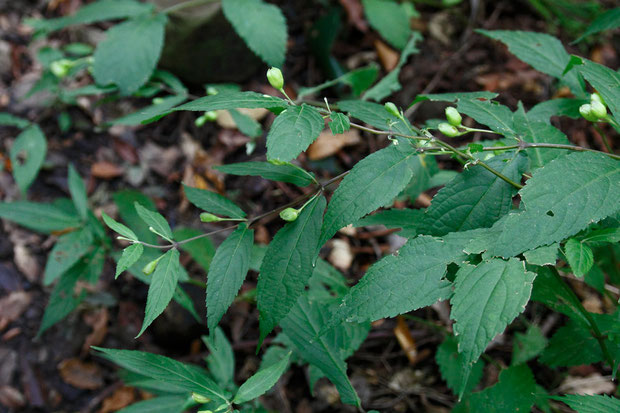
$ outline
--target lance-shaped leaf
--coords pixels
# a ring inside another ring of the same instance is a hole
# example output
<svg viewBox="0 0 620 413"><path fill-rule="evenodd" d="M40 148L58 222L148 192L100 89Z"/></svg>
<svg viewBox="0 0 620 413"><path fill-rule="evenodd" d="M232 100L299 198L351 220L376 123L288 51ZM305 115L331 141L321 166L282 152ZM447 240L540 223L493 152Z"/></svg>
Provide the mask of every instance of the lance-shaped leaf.
<svg viewBox="0 0 620 413"><path fill-rule="evenodd" d="M79 174L73 165L69 165L68 180L69 190L75 207L81 218L85 220L87 218L88 208L88 202L86 188L84 182Z"/></svg>
<svg viewBox="0 0 620 413"><path fill-rule="evenodd" d="M137 243L130 246L124 249L120 258L117 264L115 278L118 278L118 276L132 266L139 260L143 253L144 249L142 244Z"/></svg>
<svg viewBox="0 0 620 413"><path fill-rule="evenodd" d="M303 294L288 315L281 323L284 332L291 342L302 359L321 370L325 375L337 388L343 403L360 406L360 400L346 373L347 367L341 350L325 336L319 336L319 331L323 329L330 315L330 308L322 302L311 301Z"/></svg>
<svg viewBox="0 0 620 413"><path fill-rule="evenodd" d="M194 365L182 363L164 356L138 351L111 349L96 347L91 347L102 353L101 355L120 366L131 371L150 378L168 383L172 386L178 387L184 389L189 392L194 392L217 401L226 402L228 399L228 395L209 376L205 370Z"/></svg>
<svg viewBox="0 0 620 413"><path fill-rule="evenodd" d="M67 211L55 205L25 201L16 201L14 202L4 202L0 203L0 218L12 221L26 228L39 232L48 234L55 231L61 231L70 228L76 228L82 224L80 218L75 216L75 212Z"/></svg>
<svg viewBox="0 0 620 413"><path fill-rule="evenodd" d="M546 166L538 169L520 192L521 198L524 205L524 211L512 214L495 224L491 230L492 236L486 241L487 253L497 256L510 257L531 249L563 240L575 234L590 225L614 213L619 210L618 195L620 191L620 162L602 154L584 152L570 154L553 161Z"/></svg>
<svg viewBox="0 0 620 413"><path fill-rule="evenodd" d="M519 314L523 311L530 297L535 273L526 271L524 263L515 258L507 261L495 259L489 261L485 261L477 266L465 265L457 273L456 277L454 294L451 300L452 307L451 318L455 320L454 331L459 344L459 352L463 355L466 365L470 365L475 362L485 349L488 343L498 334Z"/></svg>
<svg viewBox="0 0 620 413"><path fill-rule="evenodd" d="M247 274L249 268L251 251L255 232L242 223L218 248L212 261L208 272L206 301L208 325L209 331L213 332L222 317L235 298Z"/></svg>
<svg viewBox="0 0 620 413"><path fill-rule="evenodd" d="M40 128L36 125L32 125L19 134L11 147L10 154L11 163L15 180L22 193L24 194L36 177L45 159L47 148L47 142Z"/></svg>
<svg viewBox="0 0 620 413"><path fill-rule="evenodd" d="M50 252L45 268L43 280L44 285L49 285L55 281L58 277L70 268L76 263L93 248L93 237L91 231L87 228L83 229L59 236L58 240Z"/></svg>
<svg viewBox="0 0 620 413"><path fill-rule="evenodd" d="M151 211L151 210L144 207L138 202L134 202L135 209L140 217L149 227L153 229L155 233L163 237L168 239L172 239L173 237L172 231L166 219L162 215L155 211Z"/></svg>
<svg viewBox="0 0 620 413"><path fill-rule="evenodd" d="M197 99L177 107L172 110L177 111L183 110L192 111L202 111L225 110L241 108L256 108L279 109L283 109L289 106L287 102L280 98L248 91L247 92L231 91L222 91L215 95L211 95Z"/></svg>
<svg viewBox="0 0 620 413"><path fill-rule="evenodd" d="M587 59L581 59L582 64L575 67L584 77L597 91L603 98L606 104L611 111L616 121L620 122L620 97L618 91L620 87L620 73L617 72L607 67L591 61ZM569 74L575 72L571 71Z"/></svg>
<svg viewBox="0 0 620 413"><path fill-rule="evenodd" d="M319 196L306 205L296 220L287 224L278 231L269 245L261 266L257 289L257 304L260 314L260 343L282 319L286 316L298 300L314 270L313 263L318 253L317 248L326 201L323 196Z"/></svg>
<svg viewBox="0 0 620 413"><path fill-rule="evenodd" d="M482 99L487 100L491 100L499 96L497 93L486 91L480 92L464 92L450 93L428 94L421 94L416 96L416 97L410 106L420 102L428 100L433 101L451 102L453 103L462 100L477 100Z"/></svg>
<svg viewBox="0 0 620 413"><path fill-rule="evenodd" d="M517 133L513 121L513 115L509 108L505 106L489 100L484 101L476 100L463 99L458 101L457 107L459 112L471 117L478 122L489 127L491 129L506 136L513 136Z"/></svg>
<svg viewBox="0 0 620 413"><path fill-rule="evenodd" d="M333 195L324 218L321 239L319 245L323 245L328 240L340 229L356 221L365 215L382 206L390 204L409 182L412 178L417 156L414 149L398 147L409 144L401 141L398 145L391 145L370 155L357 163L351 171L343 180Z"/></svg>
<svg viewBox="0 0 620 413"><path fill-rule="evenodd" d="M376 103L357 100L347 100L338 102L338 107L342 112L347 112L353 117L361 120L376 128L383 130L391 130L403 134L413 134L411 126L408 122L401 119L386 111L384 106Z"/></svg>
<svg viewBox="0 0 620 413"><path fill-rule="evenodd" d="M136 234L130 229L124 225L116 221L110 217L104 212L102 215L103 220L108 227L119 234L131 240L138 240Z"/></svg>
<svg viewBox="0 0 620 413"><path fill-rule="evenodd" d="M620 27L620 7L617 7L599 15L588 27L584 33L576 40L572 44L578 43L586 37L593 34L598 33L602 31L615 29Z"/></svg>
<svg viewBox="0 0 620 413"><path fill-rule="evenodd" d="M580 413L589 413L612 412L620 411L620 399L606 395L585 395L569 394L571 395L559 396L553 396L549 398L566 403L572 409Z"/></svg>
<svg viewBox="0 0 620 413"><path fill-rule="evenodd" d="M318 110L311 106L303 104L300 106L292 106L280 113L273 123L267 137L267 159L272 160L289 161L296 158L302 151L306 150L309 145L316 140L324 126L324 121Z"/></svg>
<svg viewBox="0 0 620 413"><path fill-rule="evenodd" d="M188 397L176 395L169 395L167 396L160 396L140 401L132 404L122 409L117 411L117 413L141 413L145 412L154 413L162 413L181 412L183 411Z"/></svg>
<svg viewBox="0 0 620 413"><path fill-rule="evenodd" d="M363 7L367 18L371 26L380 33L382 37L386 40L394 47L398 49L402 49L407 45L407 41L410 37L412 32L407 14L399 3L389 0L363 0Z"/></svg>
<svg viewBox="0 0 620 413"><path fill-rule="evenodd" d="M152 274L152 280L148 290L147 301L145 311L145 316L142 327L138 335L139 337L153 321L163 312L174 295L179 277L180 272L179 253L174 247L162 256Z"/></svg>
<svg viewBox="0 0 620 413"><path fill-rule="evenodd" d="M512 198L517 193L514 187L480 166L471 166L458 175L436 194L431 204L426 210L423 221L420 226L419 232L439 236L452 232L464 231L477 228L490 227L501 217L512 209ZM488 165L514 181L519 181L522 172L526 169L527 161L526 157L517 155L512 157L505 157L499 156L487 161Z"/></svg>
<svg viewBox="0 0 620 413"><path fill-rule="evenodd" d="M242 218L246 215L245 212L231 201L221 195L214 192L184 185L185 194L189 201L197 207L210 213L221 215L232 218Z"/></svg>
<svg viewBox="0 0 620 413"><path fill-rule="evenodd" d="M304 187L309 185L314 182L311 174L305 171L300 168L288 163L280 164L273 164L269 162L243 162L241 163L230 164L215 167L215 169L228 174L243 176L247 175L252 176L260 176L266 179L283 182L291 183L298 186Z"/></svg>
<svg viewBox="0 0 620 413"><path fill-rule="evenodd" d="M290 352L279 361L265 368L261 369L242 384L236 394L233 400L233 403L241 404L259 397L273 387L289 365L289 361L291 353Z"/></svg>

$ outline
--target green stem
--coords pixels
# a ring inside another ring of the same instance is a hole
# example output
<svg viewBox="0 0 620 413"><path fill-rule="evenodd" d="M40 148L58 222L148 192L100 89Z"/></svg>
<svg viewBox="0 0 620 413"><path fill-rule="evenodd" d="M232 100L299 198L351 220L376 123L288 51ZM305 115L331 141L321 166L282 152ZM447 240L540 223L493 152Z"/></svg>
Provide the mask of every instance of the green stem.
<svg viewBox="0 0 620 413"><path fill-rule="evenodd" d="M460 128L463 129L468 132L478 132L495 134L502 135L501 133L490 130L487 130L475 128L471 128L461 125Z"/></svg>
<svg viewBox="0 0 620 413"><path fill-rule="evenodd" d="M192 7L215 2L220 0L190 0L186 2L179 3L164 9L160 12L163 14L170 14L186 8Z"/></svg>
<svg viewBox="0 0 620 413"><path fill-rule="evenodd" d="M608 141L606 134L595 124L593 125L595 129L599 134L600 135L605 147L609 153L612 153L613 151Z"/></svg>

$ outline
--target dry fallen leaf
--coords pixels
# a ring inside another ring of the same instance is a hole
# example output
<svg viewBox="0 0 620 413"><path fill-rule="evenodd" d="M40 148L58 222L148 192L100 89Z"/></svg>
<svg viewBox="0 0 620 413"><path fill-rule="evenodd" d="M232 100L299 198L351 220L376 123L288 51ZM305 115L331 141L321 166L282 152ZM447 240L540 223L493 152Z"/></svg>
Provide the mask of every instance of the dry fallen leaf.
<svg viewBox="0 0 620 413"><path fill-rule="evenodd" d="M399 53L394 50L385 43L378 39L374 41L374 45L381 63L383 67L386 71L391 71L397 66L399 59Z"/></svg>
<svg viewBox="0 0 620 413"><path fill-rule="evenodd" d="M19 409L25 406L26 402L25 398L21 392L13 387L6 385L2 385L4 386L0 386L0 404L10 409Z"/></svg>
<svg viewBox="0 0 620 413"><path fill-rule="evenodd" d="M233 129L237 129L236 123L233 119L228 110L218 110L216 122L220 127L224 128ZM270 112L266 109L262 108L257 108L249 109L245 108L241 108L236 110L244 114L255 120L260 121Z"/></svg>
<svg viewBox="0 0 620 413"><path fill-rule="evenodd" d="M100 161L93 164L91 168L91 172L92 176L97 178L104 179L112 179L116 178L120 176L124 173L124 169L117 165L110 162L104 161Z"/></svg>
<svg viewBox="0 0 620 413"><path fill-rule="evenodd" d="M62 360L57 367L63 380L74 387L81 389L94 390L103 386L103 378L99 367L94 363L82 361L76 358Z"/></svg>
<svg viewBox="0 0 620 413"><path fill-rule="evenodd" d="M558 389L558 392L565 393L577 393L587 395L610 393L614 392L616 387L609 377L604 377L598 372L585 377L580 377L568 376L562 383Z"/></svg>
<svg viewBox="0 0 620 413"><path fill-rule="evenodd" d="M134 388L130 387L120 387L110 396L103 400L101 410L100 408L99 413L109 413L118 411L129 405L134 402L136 398Z"/></svg>
<svg viewBox="0 0 620 413"><path fill-rule="evenodd" d="M109 314L107 308L104 307L93 313L86 313L84 316L84 321L92 328L92 332L87 336L82 347L82 354L87 354L90 350L90 346L96 346L102 343L107 333L107 327L109 319Z"/></svg>
<svg viewBox="0 0 620 413"><path fill-rule="evenodd" d="M0 299L0 325L3 329L10 323L18 319L26 309L30 303L32 298L30 293L22 291L15 291Z"/></svg>
<svg viewBox="0 0 620 413"><path fill-rule="evenodd" d="M14 262L16 266L25 277L32 283L36 282L38 280L41 273L41 268L38 261L27 246L22 243L15 243L13 251L14 253Z"/></svg>
<svg viewBox="0 0 620 413"><path fill-rule="evenodd" d="M311 160L318 160L326 158L335 154L344 147L347 146L354 145L360 142L360 135L358 129L352 129L342 134L333 135L330 130L326 129L319 136L315 142L310 145L307 151L308 157Z"/></svg>
<svg viewBox="0 0 620 413"><path fill-rule="evenodd" d="M366 32L368 29L368 25L364 17L363 8L359 0L338 0L343 7L347 13L348 21L354 25L359 31Z"/></svg>
<svg viewBox="0 0 620 413"><path fill-rule="evenodd" d="M394 333L401 347L405 353L411 364L415 364L417 360L417 347L414 339L411 334L411 332L405 320L402 316L397 316L397 325L394 329Z"/></svg>

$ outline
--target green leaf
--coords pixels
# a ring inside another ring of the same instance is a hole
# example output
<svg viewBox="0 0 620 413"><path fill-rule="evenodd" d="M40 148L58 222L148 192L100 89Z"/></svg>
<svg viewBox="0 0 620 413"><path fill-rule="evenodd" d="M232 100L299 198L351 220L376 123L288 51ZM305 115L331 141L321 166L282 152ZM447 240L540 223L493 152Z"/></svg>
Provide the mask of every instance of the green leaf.
<svg viewBox="0 0 620 413"><path fill-rule="evenodd" d="M517 193L514 187L480 166L470 166L441 189L434 197L431 204L426 210L418 231L422 233L439 236L452 232L464 231L477 228L489 227L512 209L512 198ZM497 156L487 161L488 165L514 181L519 181L522 172L526 169L527 158L514 154L512 158Z"/></svg>
<svg viewBox="0 0 620 413"><path fill-rule="evenodd" d="M509 51L521 60L527 63L537 70L541 72L565 81L571 89L578 97L582 97L585 91L578 79L576 73L570 73L565 77L563 73L570 59L570 55L567 53L562 44L557 38L547 34L523 31L508 31L498 30L494 31L482 30L477 30L477 32L494 39L500 41L508 46Z"/></svg>
<svg viewBox="0 0 620 413"><path fill-rule="evenodd" d="M137 235L137 239L149 243L157 243L157 235L151 232L148 228L148 224L144 223L138 214L135 207L135 203L138 202L144 207L152 211L157 210L152 200L140 192L135 190L123 190L113 194L114 201L118 208L120 218L130 226L133 232Z"/></svg>
<svg viewBox="0 0 620 413"><path fill-rule="evenodd" d="M298 91L298 98L314 94L320 91L338 84L343 83L350 86L355 97L359 96L360 94L374 83L378 74L378 65L371 63L370 65L350 71L341 76L313 87L300 87Z"/></svg>
<svg viewBox="0 0 620 413"><path fill-rule="evenodd" d="M308 186L314 182L310 173L305 171L298 167L289 163L281 164L273 164L269 162L243 162L239 163L217 166L213 168L228 174L243 176L247 175L252 176L260 176L266 179L277 181L290 183L302 187Z"/></svg>
<svg viewBox="0 0 620 413"><path fill-rule="evenodd" d="M594 230L590 232L582 238L580 238L582 242L586 242L590 245L595 246L602 246L609 243L615 243L620 242L620 227L614 227L612 228L606 228Z"/></svg>
<svg viewBox="0 0 620 413"><path fill-rule="evenodd" d="M549 398L563 402L578 413L590 413L613 412L620 411L620 399L607 395L583 395L569 394L571 395L557 396L553 396Z"/></svg>
<svg viewBox="0 0 620 413"><path fill-rule="evenodd" d="M22 193L25 193L36 177L45 159L47 148L47 142L40 128L36 125L32 125L19 134L12 146L9 154L15 180Z"/></svg>
<svg viewBox="0 0 620 413"><path fill-rule="evenodd" d="M529 116L525 111L521 102L519 102L519 107L517 111L514 115L514 124L517 131L523 141L534 143L545 143L570 145L570 143L565 134L547 122L532 121ZM532 169L540 168L555 159L567 154L568 152L555 149L535 148L525 150L531 160L531 165Z"/></svg>
<svg viewBox="0 0 620 413"><path fill-rule="evenodd" d="M604 359L601 349L597 341L590 332L588 327L580 322L571 319L567 324L556 331L549 341L548 346L539 358L539 361L551 367L564 367L596 363Z"/></svg>
<svg viewBox="0 0 620 413"><path fill-rule="evenodd" d="M251 50L270 66L281 67L284 63L286 49L287 33L286 20L278 7L266 3L261 0L222 0L222 8L225 16L239 35L245 42Z"/></svg>
<svg viewBox="0 0 620 413"><path fill-rule="evenodd" d="M345 100L338 102L338 109L344 112L348 112L353 117L361 120L376 128L383 130L392 130L399 133L406 134L412 134L413 132L409 123L400 119L386 111L384 106L376 103L357 100Z"/></svg>
<svg viewBox="0 0 620 413"><path fill-rule="evenodd" d="M413 32L401 54L397 66L392 71L383 78L375 85L364 93L363 99L370 99L378 102L395 92L401 89L402 86L399 82L400 71L411 55L420 52L416 45L417 42L422 40L422 37L419 32Z"/></svg>
<svg viewBox="0 0 620 413"><path fill-rule="evenodd" d="M205 190L188 186L183 184L185 194L189 201L197 207L205 211L215 214L221 215L232 218L242 218L246 216L245 212L231 201L224 197L212 191Z"/></svg>
<svg viewBox="0 0 620 413"><path fill-rule="evenodd" d="M27 128L31 123L27 120L13 115L9 113L4 112L0 112L0 126L13 126L22 129Z"/></svg>
<svg viewBox="0 0 620 413"><path fill-rule="evenodd" d="M620 73L617 72L607 67L586 59L580 59L584 63L575 68L597 91L600 94L612 113L616 121L620 122L620 95L617 90L620 86Z"/></svg>
<svg viewBox="0 0 620 413"><path fill-rule="evenodd" d="M581 41L586 37L591 35L597 33L607 30L611 30L620 27L620 8L614 8L600 15L591 23L583 34L578 39L573 42L573 44L577 43Z"/></svg>
<svg viewBox="0 0 620 413"><path fill-rule="evenodd" d="M296 158L301 152L305 151L310 144L315 141L324 127L324 121L318 110L311 106L304 104L300 106L293 106L286 109L278 115L272 125L267 137L267 159L272 160L289 161Z"/></svg>
<svg viewBox="0 0 620 413"><path fill-rule="evenodd" d="M260 370L248 379L241 385L234 398L233 403L241 404L252 400L260 396L273 387L289 365L290 351L285 357L276 363L266 368Z"/></svg>
<svg viewBox="0 0 620 413"><path fill-rule="evenodd" d="M572 318L580 320L586 324L588 321L583 315L580 310L581 303L573 293L572 295L567 285L558 277L554 276L555 269L547 267L541 267L536 270L538 274L534 283L531 299L541 303L553 310L562 313Z"/></svg>
<svg viewBox="0 0 620 413"><path fill-rule="evenodd" d="M325 336L319 336L319 332L324 326L330 315L329 309L320 302L310 302L307 297L302 295L288 315L281 323L284 332L294 346L298 354L307 362L319 368L336 387L343 403L360 406L360 400L355 390L351 384L346 374L347 367L340 350Z"/></svg>
<svg viewBox="0 0 620 413"><path fill-rule="evenodd" d="M502 134L508 137L513 136L517 134L513 121L513 115L509 108L503 105L487 100L487 101L462 99L458 101L457 108L459 112L471 117L479 123L486 125L492 130Z"/></svg>
<svg viewBox="0 0 620 413"><path fill-rule="evenodd" d="M68 170L68 181L69 191L71 195L73 202L77 211L83 220L87 219L88 209L88 200L85 185L81 177L77 171L71 163Z"/></svg>
<svg viewBox="0 0 620 413"><path fill-rule="evenodd" d="M428 100L433 101L449 102L454 103L458 101L465 100L491 100L500 95L494 92L486 91L482 91L480 92L462 92L452 93L430 94L423 94L417 95L415 99L410 106L420 102Z"/></svg>
<svg viewBox="0 0 620 413"><path fill-rule="evenodd" d="M166 219L162 215L155 211L153 211L144 207L138 202L134 202L134 206L137 213L144 223L154 230L153 232L169 240L173 238L172 231Z"/></svg>
<svg viewBox="0 0 620 413"><path fill-rule="evenodd" d="M342 134L350 129L350 121L349 117L341 113L337 112L332 112L330 115L330 119L329 126L331 131L334 135L338 134Z"/></svg>
<svg viewBox="0 0 620 413"><path fill-rule="evenodd" d="M140 401L132 404L122 409L117 411L117 413L141 413L145 412L154 413L180 413L186 410L184 408L187 401L187 396L167 396L162 396L156 397L149 399Z"/></svg>
<svg viewBox="0 0 620 413"><path fill-rule="evenodd" d="M232 118L240 132L250 137L255 138L262 136L263 131L262 130L261 124L248 115L241 112L236 109L229 109L229 112Z"/></svg>
<svg viewBox="0 0 620 413"><path fill-rule="evenodd" d="M77 217L51 204L36 203L27 201L17 201L13 202L4 202L0 203L0 218L12 221L23 227L39 232L48 234L57 231L62 231L69 228L75 228L81 225L81 220Z"/></svg>
<svg viewBox="0 0 620 413"><path fill-rule="evenodd" d="M579 107L584 104L590 101L585 99L559 98L542 102L531 108L527 115L531 123L532 122L541 122L550 123L550 118L553 116L566 116L575 119L581 118L579 111Z"/></svg>
<svg viewBox="0 0 620 413"><path fill-rule="evenodd" d="M256 108L279 109L287 108L289 105L286 101L280 98L253 92L222 91L217 94L204 97L197 99L177 107L172 110L177 111L183 110L192 111L202 111L206 112L216 110L225 110L241 108Z"/></svg>
<svg viewBox="0 0 620 413"><path fill-rule="evenodd" d="M303 292L306 285L314 270L313 264L318 254L318 241L321 234L321 228L323 213L325 209L326 201L323 196L318 196L304 207L296 220L287 224L278 231L269 245L261 266L257 287L257 306L260 313L260 332L259 345L269 333L289 312Z"/></svg>
<svg viewBox="0 0 620 413"><path fill-rule="evenodd" d="M416 154L415 150L402 149L400 146L409 144L401 141L399 145L391 144L387 147L371 154L356 164L351 171L342 181L332 197L325 215L319 247L328 240L340 229L356 221L360 218L380 207L390 204L409 182L412 177Z"/></svg>
<svg viewBox="0 0 620 413"><path fill-rule="evenodd" d="M454 336L451 335L446 337L442 343L437 349L435 359L440 371L442 377L452 391L456 395L462 394L470 391L476 387L483 375L484 363L482 360L478 360L473 366L467 366L462 355L458 353L457 342ZM469 377L463 377L466 373Z"/></svg>
<svg viewBox="0 0 620 413"><path fill-rule="evenodd" d="M79 24L89 24L101 21L110 20L115 20L133 17L141 15L153 10L154 5L131 0L100 0L79 8L75 14L59 18L51 19L27 19L26 24L32 27L37 31L51 32L62 29L69 26Z"/></svg>
<svg viewBox="0 0 620 413"><path fill-rule="evenodd" d="M98 44L94 56L93 74L96 81L99 85L115 84L123 95L128 95L135 91L147 81L153 72L159 59L163 44L165 26L168 18L163 14L158 14L151 16L141 16L117 25L106 31L106 39Z"/></svg>
<svg viewBox="0 0 620 413"><path fill-rule="evenodd" d="M210 267L207 279L207 293L206 297L207 317L209 331L214 331L221 318L233 301L243 283L249 269L250 257L255 232L244 224L240 224L238 228L218 247Z"/></svg>
<svg viewBox="0 0 620 413"><path fill-rule="evenodd" d="M552 244L575 234L594 222L598 221L616 212L619 207L616 194L620 192L620 162L600 154L583 152L570 154L555 160L543 168L538 169L520 192L525 211L508 215L505 219L498 222L491 230L492 234L486 246L489 254L497 256L510 257L539 246Z"/></svg>
<svg viewBox="0 0 620 413"><path fill-rule="evenodd" d="M512 365L524 363L536 357L543 351L547 344L547 340L542 331L538 326L531 324L528 328L525 333L515 333L513 344L513 348Z"/></svg>
<svg viewBox="0 0 620 413"><path fill-rule="evenodd" d="M398 49L404 49L412 33L407 15L399 3L392 0L362 0L365 14L371 26L380 33L382 37L390 43L394 47Z"/></svg>
<svg viewBox="0 0 620 413"><path fill-rule="evenodd" d="M144 248L142 244L133 244L123 250L121 257L117 264L115 278L118 278L119 275L137 262L140 258L144 252Z"/></svg>
<svg viewBox="0 0 620 413"><path fill-rule="evenodd" d="M529 300L533 282L536 274L525 270L524 263L515 258L506 261L496 259L484 261L477 266L465 265L460 268L456 276L454 294L451 300L452 307L451 318L455 320L454 331L459 343L459 351L462 355L466 364L473 364L484 351L487 345L497 334L501 333L512 320L525 309L525 306Z"/></svg>
<svg viewBox="0 0 620 413"><path fill-rule="evenodd" d="M424 215L424 210L420 209L387 209L365 217L357 221L354 226L358 227L363 226L384 225L387 229L397 228L401 228L399 235L406 237L412 237L417 235L417 229Z"/></svg>
<svg viewBox="0 0 620 413"><path fill-rule="evenodd" d="M215 379L217 383L227 388L234 385L234 381L235 361L233 349L221 328L218 327L212 330L211 336L203 336L202 339L208 349L210 354L206 358L208 369L211 374Z"/></svg>
<svg viewBox="0 0 620 413"><path fill-rule="evenodd" d="M102 216L103 220L108 227L119 234L131 240L138 240L136 234L130 229L124 225L116 221L110 217L103 211Z"/></svg>
<svg viewBox="0 0 620 413"><path fill-rule="evenodd" d="M159 261L152 275L152 281L149 287L145 311L145 315L142 327L137 336L138 338L154 320L163 312L174 295L180 272L179 251L173 248L166 252Z"/></svg>
<svg viewBox="0 0 620 413"><path fill-rule="evenodd" d="M216 249L211 240L207 237L202 237L193 241L186 243L180 245L180 248L188 253L192 258L195 261L206 271L208 271L214 256ZM174 238L179 241L180 241L204 234L204 232L196 229L177 227L173 232Z"/></svg>
<svg viewBox="0 0 620 413"><path fill-rule="evenodd" d="M108 125L123 125L136 126L145 123L151 119L155 118L159 115L167 113L171 109L187 100L187 95L174 95L161 98L160 102L142 108L137 111L113 120Z"/></svg>
<svg viewBox="0 0 620 413"><path fill-rule="evenodd" d="M570 238L566 243L564 247L564 253L572 270L574 275L578 277L583 277L590 269L594 263L594 257L592 249L586 244L574 238Z"/></svg>
<svg viewBox="0 0 620 413"><path fill-rule="evenodd" d="M55 281L58 277L70 268L92 249L93 236L90 230L86 229L82 229L65 234L59 237L56 243L49 254L44 273L43 280L44 285L49 285Z"/></svg>
<svg viewBox="0 0 620 413"><path fill-rule="evenodd" d="M228 400L228 396L208 375L205 370L196 366L179 362L164 356L144 352L125 350L109 349L97 347L91 347L102 353L102 356L108 359L126 369L154 379L169 383L171 386L175 386L186 389L189 392L195 392L215 400L225 402Z"/></svg>
<svg viewBox="0 0 620 413"><path fill-rule="evenodd" d="M548 246L542 246L532 250L524 252L524 256L527 263L529 264L542 266L547 265L555 265L557 260L558 253L559 247L559 243L555 243Z"/></svg>

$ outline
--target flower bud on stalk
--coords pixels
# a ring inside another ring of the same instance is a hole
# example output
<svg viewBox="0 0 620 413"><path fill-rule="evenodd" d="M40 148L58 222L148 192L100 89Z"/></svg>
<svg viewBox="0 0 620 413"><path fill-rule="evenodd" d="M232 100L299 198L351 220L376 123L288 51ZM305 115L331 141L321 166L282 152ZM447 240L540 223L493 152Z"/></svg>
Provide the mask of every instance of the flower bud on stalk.
<svg viewBox="0 0 620 413"><path fill-rule="evenodd" d="M68 59L61 59L55 61L50 64L50 70L55 76L59 78L63 78L67 76L69 71L73 66L74 62Z"/></svg>
<svg viewBox="0 0 620 413"><path fill-rule="evenodd" d="M443 122L438 125L438 130L443 134L448 137L455 137L460 135L459 131L458 130L455 126L448 123Z"/></svg>
<svg viewBox="0 0 620 413"><path fill-rule="evenodd" d="M446 119L447 119L449 124L455 126L457 126L461 125L462 119L462 117L458 111L453 107L447 107L445 110Z"/></svg>
<svg viewBox="0 0 620 413"><path fill-rule="evenodd" d="M590 104L585 104L580 106L579 111L582 117L591 122L597 122L599 118L592 111L592 105Z"/></svg>
<svg viewBox="0 0 620 413"><path fill-rule="evenodd" d="M278 90L282 90L284 85L284 81L283 76L281 70L275 67L271 67L267 72L267 78L271 86Z"/></svg>
<svg viewBox="0 0 620 413"><path fill-rule="evenodd" d="M204 212L200 214L200 218L201 222L207 223L212 222L218 222L223 220L223 219L213 214L205 212Z"/></svg>
<svg viewBox="0 0 620 413"><path fill-rule="evenodd" d="M384 106L387 112L397 117L397 118L401 118L401 114L395 104L391 102L386 102Z"/></svg>
<svg viewBox="0 0 620 413"><path fill-rule="evenodd" d="M192 397L193 401L200 404L204 404L210 402L211 400L211 399L202 395L198 394L194 392L193 394L192 392Z"/></svg>
<svg viewBox="0 0 620 413"><path fill-rule="evenodd" d="M280 216L284 221L291 222L295 221L298 217L299 215L299 210L289 207L280 212Z"/></svg>
<svg viewBox="0 0 620 413"><path fill-rule="evenodd" d="M607 110L604 104L599 101L595 100L592 100L590 104L591 108L590 113L594 116L595 116L599 119L605 118L607 115Z"/></svg>

